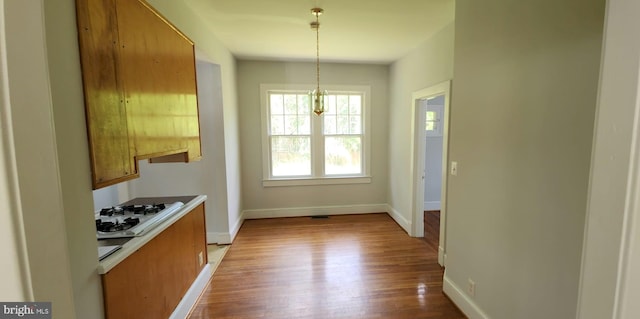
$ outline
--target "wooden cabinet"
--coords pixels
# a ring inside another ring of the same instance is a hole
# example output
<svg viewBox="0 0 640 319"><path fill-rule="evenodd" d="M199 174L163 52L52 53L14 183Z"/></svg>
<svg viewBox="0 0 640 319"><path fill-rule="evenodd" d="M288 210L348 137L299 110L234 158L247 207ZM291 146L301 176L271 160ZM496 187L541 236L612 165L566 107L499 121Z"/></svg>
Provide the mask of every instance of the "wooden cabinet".
<svg viewBox="0 0 640 319"><path fill-rule="evenodd" d="M146 318L168 318L176 307L207 262L207 253L205 233L205 227L204 204L201 204L120 263L108 272L102 276L106 318L111 319Z"/></svg>
<svg viewBox="0 0 640 319"><path fill-rule="evenodd" d="M144 1L145 0L76 0L79 37L85 96L85 106L90 147L94 189L106 186L137 177L137 160L149 159L153 162L182 161L186 162L200 159L201 155L196 83L194 44Z"/></svg>
<svg viewBox="0 0 640 319"><path fill-rule="evenodd" d="M123 88L118 80L118 73L119 63L116 9L112 1L77 1L77 11L85 101L85 113L87 122L93 178L93 189L136 177L136 172L134 159L130 149L127 120L124 104Z"/></svg>

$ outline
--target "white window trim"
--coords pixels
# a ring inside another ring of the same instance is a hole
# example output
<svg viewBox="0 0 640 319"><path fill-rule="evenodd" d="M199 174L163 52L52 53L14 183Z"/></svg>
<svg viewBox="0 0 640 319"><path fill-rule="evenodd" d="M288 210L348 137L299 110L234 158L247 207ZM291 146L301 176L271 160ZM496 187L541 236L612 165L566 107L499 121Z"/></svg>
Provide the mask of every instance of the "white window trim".
<svg viewBox="0 0 640 319"><path fill-rule="evenodd" d="M271 91L288 92L305 92L315 89L315 84L260 84L260 91L261 126L262 144L262 155L263 187L288 186L320 185L353 184L371 183L370 169L371 161L371 128L370 124L371 112L371 91L370 86L340 85L322 85L321 89L326 90L331 94L340 93L363 93L363 121L362 125L363 135L363 153L362 174L351 176L300 177L288 177L278 178L270 176L271 159L269 147L268 120L268 108L269 104L267 92ZM317 116L312 114L313 117Z"/></svg>

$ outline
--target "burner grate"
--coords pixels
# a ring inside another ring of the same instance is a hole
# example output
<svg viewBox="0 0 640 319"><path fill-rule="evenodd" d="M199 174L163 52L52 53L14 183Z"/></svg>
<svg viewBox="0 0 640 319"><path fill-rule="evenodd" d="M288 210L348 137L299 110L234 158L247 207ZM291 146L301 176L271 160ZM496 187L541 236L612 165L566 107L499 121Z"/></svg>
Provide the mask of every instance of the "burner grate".
<svg viewBox="0 0 640 319"><path fill-rule="evenodd" d="M171 204L132 205L122 205L105 208L96 213L96 225L97 235L99 239L109 238L132 237L138 236L158 223L165 219L185 204L180 202L176 202Z"/></svg>

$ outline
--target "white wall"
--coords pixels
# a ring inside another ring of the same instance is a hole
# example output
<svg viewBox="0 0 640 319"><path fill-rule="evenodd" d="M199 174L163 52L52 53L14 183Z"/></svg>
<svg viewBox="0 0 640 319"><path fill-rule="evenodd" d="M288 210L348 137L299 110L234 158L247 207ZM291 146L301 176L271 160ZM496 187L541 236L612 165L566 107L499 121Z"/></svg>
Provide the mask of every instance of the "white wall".
<svg viewBox="0 0 640 319"><path fill-rule="evenodd" d="M118 185L111 185L113 186L106 187L93 191L94 211L98 211L103 208L114 206L122 202L118 195Z"/></svg>
<svg viewBox="0 0 640 319"><path fill-rule="evenodd" d="M412 93L453 78L453 57L454 23L451 23L405 57L392 64L390 71L390 102L388 123L389 127L389 182L387 192L387 201L391 207L393 216L411 230L412 213L411 208L413 187L412 182L413 175L411 161L413 154L411 154L412 122L413 108Z"/></svg>
<svg viewBox="0 0 640 319"><path fill-rule="evenodd" d="M461 0L456 2L455 66L450 127L450 161L458 161L458 175L448 178L447 267L445 273L445 290L473 319L484 314L491 318L575 318L590 159L602 38L604 0L559 1L551 0L510 1L506 0L473 1ZM469 277L476 283L475 298L465 294Z"/></svg>
<svg viewBox="0 0 640 319"><path fill-rule="evenodd" d="M47 60L55 55L56 48L46 49L45 29L55 34L57 29L49 30L49 22L66 14L50 11L43 1L2 1L5 11L4 22L6 30L7 69L11 110L12 131L3 131L3 139L12 135L15 148L15 160L18 178L20 207L14 206L13 216L22 216L22 220L12 220L18 223L13 227L24 227L26 246L19 247L28 257L28 261L22 265L29 274L31 287L24 287L25 292L32 291L32 296L26 296L32 301L52 301L57 318L96 317L95 313L101 311L97 298L100 288L91 285L96 282L91 275L97 263L96 243L72 242L77 234L82 234L82 229L69 229L82 223L82 220L73 223L69 218L76 214L66 207L64 185L69 173L59 165L59 159L70 154L60 154L68 148L56 149L57 132L53 122L57 99L52 93L54 87L50 85L50 78L57 78L57 73ZM78 196L79 206L91 202L81 192ZM84 258L78 254L92 244L94 248ZM83 146L79 144L77 156L82 156L88 164L88 154L81 153ZM93 259L93 269L87 269L85 260ZM71 82L78 75L71 69L69 78ZM95 306L90 313L82 311L91 306ZM84 172L86 180L88 186L88 172ZM65 4L60 4L63 12L66 8ZM85 193L90 196L89 187ZM69 108L76 107L72 103ZM81 280L86 286L82 287Z"/></svg>
<svg viewBox="0 0 640 319"><path fill-rule="evenodd" d="M55 125L55 136L66 230L75 305L75 313L77 317L95 316L96 312L102 312L100 279L96 269L97 259L97 243L93 240L95 233L91 187L89 154L84 113L84 104L75 17L75 1L66 0L57 2L45 1L46 42L50 75L51 95Z"/></svg>
<svg viewBox="0 0 640 319"><path fill-rule="evenodd" d="M607 8L607 17L598 103L592 160L588 209L578 310L578 318L590 319L603 318L640 318L639 288L640 254L637 247L640 243L639 230L640 212L638 205L639 155L640 145L638 145L640 103L640 39L637 34L640 24L640 3L636 0L609 0Z"/></svg>
<svg viewBox="0 0 640 319"><path fill-rule="evenodd" d="M424 198L425 202L440 202L441 198L442 174L442 157L443 137L426 137L425 175L425 191ZM432 208L436 210L440 208Z"/></svg>
<svg viewBox="0 0 640 319"><path fill-rule="evenodd" d="M22 226L23 222L16 165L16 159L11 116L11 104L9 98L9 89L7 65L7 41L5 41L5 23L0 23L0 147L2 156L0 156L0 219L0 249L3 253L5 260L0 265L0 280L4 283L0 293L0 300L7 300L24 301L33 299L33 291L31 287L31 282L24 230ZM0 0L0 21L5 22L5 0ZM11 23L6 27L12 27Z"/></svg>
<svg viewBox="0 0 640 319"><path fill-rule="evenodd" d="M321 63L322 83L329 85L369 85L371 89L371 170L372 182L368 184L279 187L263 187L261 131L260 84L315 84L315 63L292 62L238 61L238 68L241 126L241 135L244 209L249 210L338 206L384 204L387 180L387 161L388 67L383 65L366 65Z"/></svg>

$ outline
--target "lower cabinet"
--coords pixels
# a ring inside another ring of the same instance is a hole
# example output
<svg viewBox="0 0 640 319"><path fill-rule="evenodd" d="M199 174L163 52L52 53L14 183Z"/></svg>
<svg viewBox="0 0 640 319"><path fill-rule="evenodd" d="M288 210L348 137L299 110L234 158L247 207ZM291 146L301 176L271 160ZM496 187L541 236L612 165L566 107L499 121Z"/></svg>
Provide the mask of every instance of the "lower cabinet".
<svg viewBox="0 0 640 319"><path fill-rule="evenodd" d="M195 208L108 272L102 276L106 319L149 318L168 318L174 310L207 262L207 253L205 233L204 203Z"/></svg>

